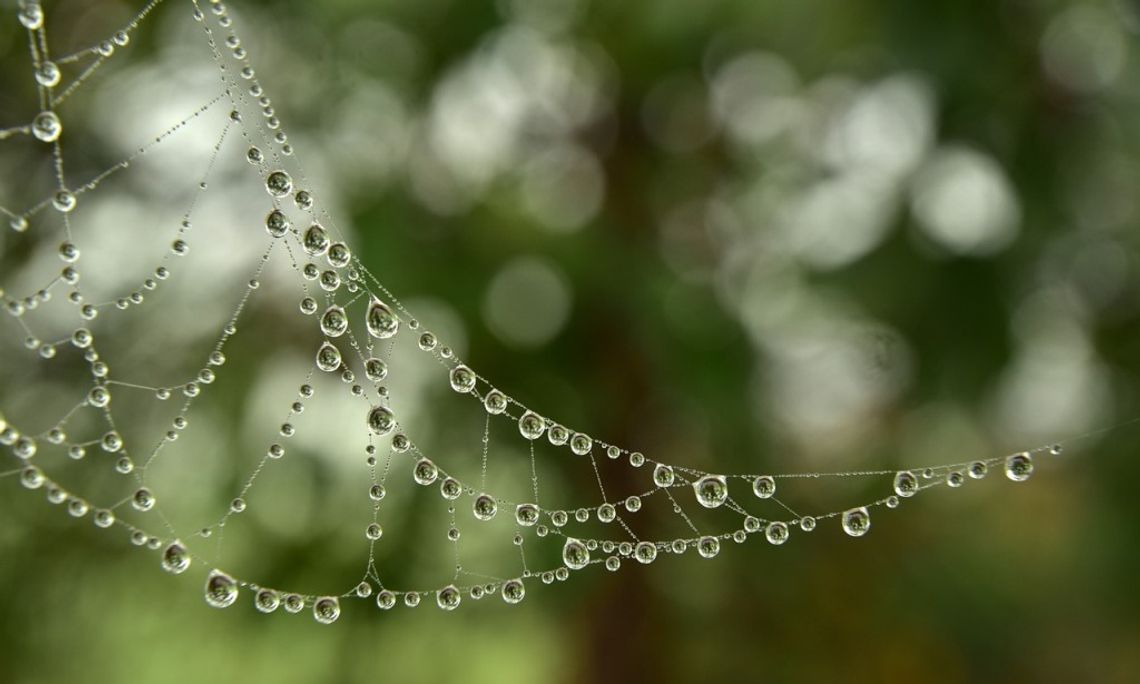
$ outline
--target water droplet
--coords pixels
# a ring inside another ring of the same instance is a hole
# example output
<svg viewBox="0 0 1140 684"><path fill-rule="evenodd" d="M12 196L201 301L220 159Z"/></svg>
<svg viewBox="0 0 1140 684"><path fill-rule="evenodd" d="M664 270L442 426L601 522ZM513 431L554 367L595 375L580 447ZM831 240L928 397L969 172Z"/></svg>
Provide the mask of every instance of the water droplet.
<svg viewBox="0 0 1140 684"><path fill-rule="evenodd" d="M693 486L697 500L705 508L716 508L724 504L728 496L728 489L726 478L720 475L705 475L696 481Z"/></svg>
<svg viewBox="0 0 1140 684"><path fill-rule="evenodd" d="M720 541L714 536L701 536L697 543L698 554L702 557L708 559L717 556L720 550Z"/></svg>
<svg viewBox="0 0 1140 684"><path fill-rule="evenodd" d="M262 613L268 614L276 611L282 602L279 595L276 591L269 589L259 589L255 596L255 608Z"/></svg>
<svg viewBox="0 0 1140 684"><path fill-rule="evenodd" d="M341 354L337 348L329 342L323 342L316 355L316 364L319 369L326 372L331 372L336 371L340 367L342 360Z"/></svg>
<svg viewBox="0 0 1140 684"><path fill-rule="evenodd" d="M471 369L464 365L459 365L450 371L450 383L453 390L460 393L469 393L476 387L476 375Z"/></svg>
<svg viewBox="0 0 1140 684"><path fill-rule="evenodd" d="M327 258L330 265L336 268L342 268L348 265L351 259L351 252L345 243L341 242L337 242L330 245L328 249Z"/></svg>
<svg viewBox="0 0 1140 684"><path fill-rule="evenodd" d="M885 505L890 509L896 509L900 504L900 500L898 496L894 495L889 495L885 501Z"/></svg>
<svg viewBox="0 0 1140 684"><path fill-rule="evenodd" d="M562 426L553 424L548 428L547 433L548 441L555 446L560 446L564 445L568 442L570 435L569 430Z"/></svg>
<svg viewBox="0 0 1140 684"><path fill-rule="evenodd" d="M266 189L271 196L278 197L282 197L291 193L293 185L292 180L289 174L281 170L270 172L266 178Z"/></svg>
<svg viewBox="0 0 1140 684"><path fill-rule="evenodd" d="M484 521L488 521L494 518L497 512L497 505L495 499L491 496L487 494L482 494L475 498L473 506L473 512L475 517L479 520Z"/></svg>
<svg viewBox="0 0 1140 684"><path fill-rule="evenodd" d="M327 233L323 227L317 223L312 223L303 235L302 240L302 246L305 252L310 255L315 257L324 254L328 249L330 245L330 240Z"/></svg>
<svg viewBox="0 0 1140 684"><path fill-rule="evenodd" d="M503 583L501 591L501 595L504 601L509 604L516 604L522 601L525 596L525 587L522 579L511 579Z"/></svg>
<svg viewBox="0 0 1140 684"><path fill-rule="evenodd" d="M535 440L542 434L545 429L545 420L533 412L528 410L519 418L519 430L523 437L529 440Z"/></svg>
<svg viewBox="0 0 1140 684"><path fill-rule="evenodd" d="M21 471L20 478L21 484L28 489L36 489L41 487L45 483L46 479L41 470L34 466L28 466Z"/></svg>
<svg viewBox="0 0 1140 684"><path fill-rule="evenodd" d="M897 495L904 498L913 496L920 490L918 478L910 471L900 471L895 475L893 488Z"/></svg>
<svg viewBox="0 0 1140 684"><path fill-rule="evenodd" d="M37 30L43 26L44 15L38 2L34 0L30 0L21 6L18 10L18 17L21 24L26 28L30 30Z"/></svg>
<svg viewBox="0 0 1140 684"><path fill-rule="evenodd" d="M218 570L212 570L207 579L205 587L205 598L208 605L217 608L225 608L230 606L236 601L239 591L238 583L230 576Z"/></svg>
<svg viewBox="0 0 1140 684"><path fill-rule="evenodd" d="M321 316L320 323L320 327L323 334L330 337L338 337L344 334L348 328L348 320L343 308L337 305L330 305Z"/></svg>
<svg viewBox="0 0 1140 684"><path fill-rule="evenodd" d="M110 392L103 386L96 386L90 390L87 400L91 406L101 408L107 406L111 398Z"/></svg>
<svg viewBox="0 0 1140 684"><path fill-rule="evenodd" d="M32 132L35 138L44 142L54 142L60 137L62 130L62 125L57 115L51 111L43 111L35 117L32 123Z"/></svg>
<svg viewBox="0 0 1140 684"><path fill-rule="evenodd" d="M636 495L631 495L625 499L624 504L625 508L630 512L637 512L641 507L642 503L640 497Z"/></svg>
<svg viewBox="0 0 1140 684"><path fill-rule="evenodd" d="M612 503L606 503L598 507L597 516L598 520L604 523L609 523L616 519L616 510Z"/></svg>
<svg viewBox="0 0 1140 684"><path fill-rule="evenodd" d="M639 452L632 452L629 456L629 462L632 467L639 468L644 465L645 459L643 455Z"/></svg>
<svg viewBox="0 0 1140 684"><path fill-rule="evenodd" d="M326 270L319 275L319 284L321 288L327 292L334 292L340 287L341 283L340 275L336 271L330 270Z"/></svg>
<svg viewBox="0 0 1140 684"><path fill-rule="evenodd" d="M327 596L316 599L313 605L313 612L314 618L318 623L325 624L331 624L339 618L340 614L339 600L335 597Z"/></svg>
<svg viewBox="0 0 1140 684"><path fill-rule="evenodd" d="M592 438L585 434L581 433L574 433L570 438L570 448L573 453L577 455L586 455L591 451L593 444Z"/></svg>
<svg viewBox="0 0 1140 684"><path fill-rule="evenodd" d="M390 307L377 298L373 297L366 314L366 326L370 335L379 339L388 339L397 334L399 327L399 320Z"/></svg>
<svg viewBox="0 0 1140 684"><path fill-rule="evenodd" d="M58 85L61 79L61 73L59 68L54 62L48 61L42 61L35 73L35 78L39 85L50 88Z"/></svg>
<svg viewBox="0 0 1140 684"><path fill-rule="evenodd" d="M37 444L33 438L25 436L17 438L13 447L13 451L17 457L27 460L34 456L37 450Z"/></svg>
<svg viewBox="0 0 1140 684"><path fill-rule="evenodd" d="M231 513L238 514L243 513L246 509L247 505L246 501L242 498L238 497L233 499L230 504L230 509Z"/></svg>
<svg viewBox="0 0 1140 684"><path fill-rule="evenodd" d="M484 398L484 405L485 409L489 414L496 415L504 413L508 404L508 400L505 394L495 388L488 392Z"/></svg>
<svg viewBox="0 0 1140 684"><path fill-rule="evenodd" d="M775 479L770 476L757 476L753 482L753 492L756 497L761 498L770 498L775 494L776 488L776 484Z"/></svg>
<svg viewBox="0 0 1140 684"><path fill-rule="evenodd" d="M564 511L559 510L551 513L551 521L554 526L561 527L567 524L568 520L568 514Z"/></svg>
<svg viewBox="0 0 1140 684"><path fill-rule="evenodd" d="M585 544L578 540L573 538L567 538L565 542L562 555L565 566L570 569L577 570L584 568L589 564L590 556L589 552Z"/></svg>
<svg viewBox="0 0 1140 684"><path fill-rule="evenodd" d="M643 564L648 564L653 562L657 556L657 546L652 542L642 541L635 546L633 554L636 560Z"/></svg>
<svg viewBox="0 0 1140 684"><path fill-rule="evenodd" d="M986 463L982 461L974 461L969 467L967 471L970 477L974 479L981 479L985 477L988 471L988 467Z"/></svg>
<svg viewBox="0 0 1140 684"><path fill-rule="evenodd" d="M672 485L675 478L674 472L671 466L664 464L659 464L654 468L653 475L653 481L656 486L664 488Z"/></svg>
<svg viewBox="0 0 1140 684"><path fill-rule="evenodd" d="M1034 467L1031 456L1028 452L1022 452L1008 456L1005 462L1005 472L1008 479L1015 482L1022 482L1028 480L1033 473Z"/></svg>
<svg viewBox="0 0 1140 684"><path fill-rule="evenodd" d="M869 530L871 526L870 516L866 507L860 507L845 511L842 516L842 527L845 533L853 537L860 537L866 534Z"/></svg>
<svg viewBox="0 0 1140 684"><path fill-rule="evenodd" d="M387 590L382 590L377 594L376 599L377 607L383 610L389 610L395 606L396 602L396 596L394 592Z"/></svg>
<svg viewBox="0 0 1140 684"><path fill-rule="evenodd" d="M69 213L75 209L77 202L76 196L68 190L59 190L52 196L52 206L58 211L62 213ZM92 314L91 318L95 317Z"/></svg>
<svg viewBox="0 0 1140 684"><path fill-rule="evenodd" d="M299 613L304 607L304 598L299 595L290 593L283 598L283 604L286 611L294 614Z"/></svg>
<svg viewBox="0 0 1140 684"><path fill-rule="evenodd" d="M151 510L155 503L155 497L149 489L142 487L137 490L133 495L131 501L133 507L137 510L143 512Z"/></svg>
<svg viewBox="0 0 1140 684"><path fill-rule="evenodd" d="M789 534L788 526L784 522L776 521L768 524L765 530L765 536L768 542L774 545L780 545L787 541Z"/></svg>
<svg viewBox="0 0 1140 684"><path fill-rule="evenodd" d="M367 598L371 596L373 589L370 583L366 581L361 581L354 590L355 595L359 598Z"/></svg>
<svg viewBox="0 0 1140 684"><path fill-rule="evenodd" d="M440 487L442 497L447 500L456 500L462 493L462 485L454 478L448 477L443 480Z"/></svg>
<svg viewBox="0 0 1140 684"><path fill-rule="evenodd" d="M247 161L251 164L258 165L264 160L264 156L261 150L255 146L251 146L247 152Z"/></svg>
<svg viewBox="0 0 1140 684"><path fill-rule="evenodd" d="M114 524L116 519L114 514L112 511L105 509L101 509L96 511L93 517L93 521L96 526L105 529L110 527Z"/></svg>
<svg viewBox="0 0 1140 684"><path fill-rule="evenodd" d="M951 471L946 476L945 480L947 485L952 488L956 488L961 487L965 480L963 473L959 471Z"/></svg>
<svg viewBox="0 0 1140 684"><path fill-rule="evenodd" d="M276 238L282 237L287 234L291 226L291 223L286 215L282 212L275 209L270 212L266 217L265 223L267 232L272 236Z"/></svg>
<svg viewBox="0 0 1140 684"><path fill-rule="evenodd" d="M368 426L374 434L382 436L389 434L396 427L396 422L393 412L384 407L378 406L369 411L367 422Z"/></svg>
<svg viewBox="0 0 1140 684"><path fill-rule="evenodd" d="M438 469L433 462L428 459L421 459L414 465L413 476L415 481L421 485L429 485L436 481L438 474Z"/></svg>
<svg viewBox="0 0 1140 684"><path fill-rule="evenodd" d="M448 585L437 592L436 600L438 607L446 611L451 611L456 609L461 603L461 592L453 585Z"/></svg>
<svg viewBox="0 0 1140 684"><path fill-rule="evenodd" d="M434 333L425 331L420 336L418 340L418 346L422 351L429 352L435 349L438 343L438 340Z"/></svg>
<svg viewBox="0 0 1140 684"><path fill-rule="evenodd" d="M161 567L167 572L173 574L180 574L186 571L189 567L191 563L191 557L185 546L180 541L176 540L172 542L163 550L161 560Z"/></svg>
<svg viewBox="0 0 1140 684"><path fill-rule="evenodd" d="M756 517L748 514L743 521L743 527L744 531L750 534L758 532L761 528L762 522Z"/></svg>
<svg viewBox="0 0 1140 684"><path fill-rule="evenodd" d="M527 503L517 505L515 513L516 521L520 526L529 527L535 525L539 518L539 510L536 505Z"/></svg>

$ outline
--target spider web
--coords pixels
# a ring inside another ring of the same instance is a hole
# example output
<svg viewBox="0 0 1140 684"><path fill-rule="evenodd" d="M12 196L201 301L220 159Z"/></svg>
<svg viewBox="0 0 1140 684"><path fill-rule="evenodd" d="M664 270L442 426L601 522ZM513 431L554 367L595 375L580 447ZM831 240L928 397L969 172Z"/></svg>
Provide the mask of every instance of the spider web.
<svg viewBox="0 0 1140 684"><path fill-rule="evenodd" d="M72 173L63 142L92 134L62 106L87 92L100 68L121 58L162 0L152 0L120 29L84 50L54 59L49 50L48 21L38 3L22 2L17 13L26 31L39 111L30 123L0 129L0 140L50 160L51 178L15 177L0 209L14 231L3 256L19 261L32 251L27 242L55 243L62 268L31 256L16 274L4 273L5 329L23 339L23 348L4 352L11 387L29 392L22 409L0 416L0 442L9 447L16 466L0 475L45 495L50 504L159 555L159 566L174 575L205 567L205 600L220 608L248 598L262 612L310 610L320 623L337 620L342 600L369 602L383 610L428 602L450 611L468 599L496 596L515 604L537 585L557 584L595 567L610 571L686 553L713 559L735 543L777 545L825 526L862 538L880 513L931 487L957 488L999 469L1014 482L1029 478L1039 453L1061 454L1062 444L1039 446L1015 453L915 468L812 472L709 472L606 441L523 403L479 373L414 315L356 255L299 161L223 2L192 2L177 10L196 33L201 53L181 56L199 70L178 72L167 85L188 89L197 103L158 132L138 131L133 150L84 180ZM325 538L359 556L362 573L331 591L277 584L257 569L258 540L238 527L261 506L286 520L299 483L313 473L289 469L294 451L324 451L347 465L359 498L334 508ZM288 341L306 350L273 370L285 388L271 397L281 422L256 454L232 454L229 435L210 435L208 398L226 381L241 387L265 358L227 358L231 339L268 329L280 332L260 342L267 352ZM428 555L440 582L404 578L381 562L383 548L402 526L426 530L445 550ZM85 214L110 211L97 200L107 190L145 195L169 216L162 224L98 230ZM420 380L449 387L467 404L465 420L443 426L415 416L401 397L423 391ZM830 482L850 482L877 494L852 505L808 511L792 496ZM558 459L596 482L596 495L571 502L548 463ZM677 533L659 539L638 522L652 510L674 519ZM167 167L195 180L180 187L156 187L147 176ZM229 298L228 313L221 321L197 313L215 295ZM172 333L158 348L145 340L154 329ZM231 491L229 504L218 510L213 490ZM212 145L185 141L188 130ZM621 490L627 481L641 482L641 489ZM615 483L615 471L632 470Z"/></svg>

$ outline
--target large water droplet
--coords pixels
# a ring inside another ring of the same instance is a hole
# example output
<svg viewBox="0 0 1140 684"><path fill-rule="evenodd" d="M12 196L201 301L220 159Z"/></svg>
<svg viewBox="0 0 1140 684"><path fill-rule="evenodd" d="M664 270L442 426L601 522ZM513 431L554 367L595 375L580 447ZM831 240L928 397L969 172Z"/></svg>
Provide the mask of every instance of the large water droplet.
<svg viewBox="0 0 1140 684"><path fill-rule="evenodd" d="M396 421L394 415L391 410L381 406L376 406L369 412L367 420L368 427L376 434L382 436L389 434L396 427Z"/></svg>
<svg viewBox="0 0 1140 684"><path fill-rule="evenodd" d="M894 478L894 490L897 495L901 497L910 497L916 494L919 490L919 481L912 471L899 471Z"/></svg>
<svg viewBox="0 0 1140 684"><path fill-rule="evenodd" d="M322 624L330 624L336 621L340 615L340 608L338 599L335 597L328 596L319 598L313 603L313 614L316 621Z"/></svg>
<svg viewBox="0 0 1140 684"><path fill-rule="evenodd" d="M381 339L388 339L397 334L399 327L399 320L390 307L377 298L373 297L366 314L366 327L371 336Z"/></svg>
<svg viewBox="0 0 1140 684"><path fill-rule="evenodd" d="M476 375L471 369L464 365L460 365L451 370L450 376L450 383L453 390L460 393L469 393L476 387Z"/></svg>
<svg viewBox="0 0 1140 684"><path fill-rule="evenodd" d="M569 438L571 452L577 455L586 455L591 451L593 444L592 438L583 433L575 433Z"/></svg>
<svg viewBox="0 0 1140 684"><path fill-rule="evenodd" d="M344 334L348 328L348 320L343 308L337 305L330 305L321 316L320 323L321 330L326 336L333 337L338 337Z"/></svg>
<svg viewBox="0 0 1140 684"><path fill-rule="evenodd" d="M770 476L757 476L753 482L753 494L759 498L770 498L775 494L776 488L776 481Z"/></svg>
<svg viewBox="0 0 1140 684"><path fill-rule="evenodd" d="M844 511L842 518L842 525L844 532L853 537L860 537L866 534L869 530L871 526L870 516L867 508L862 507Z"/></svg>
<svg viewBox="0 0 1140 684"><path fill-rule="evenodd" d="M728 496L728 488L725 476L715 475L705 475L696 481L693 486L697 500L705 508L716 508L724 504Z"/></svg>
<svg viewBox="0 0 1140 684"><path fill-rule="evenodd" d="M61 81L61 72L57 65L53 62L45 60L41 62L35 73L35 78L38 84L45 87L54 87Z"/></svg>
<svg viewBox="0 0 1140 684"><path fill-rule="evenodd" d="M217 608L224 608L231 605L236 601L239 591L239 585L232 577L218 570L212 570L207 578L205 586L205 600L211 606Z"/></svg>
<svg viewBox="0 0 1140 684"><path fill-rule="evenodd" d="M484 396L484 405L485 409L489 414L496 415L502 414L506 410L508 403L506 395L497 389L492 389Z"/></svg>
<svg viewBox="0 0 1140 684"><path fill-rule="evenodd" d="M287 216L282 212L276 209L268 213L265 220L266 230L271 236L279 238L287 234L291 224Z"/></svg>
<svg viewBox="0 0 1140 684"><path fill-rule="evenodd" d="M573 570L579 570L587 566L590 560L590 554L586 545L582 542L573 538L567 538L564 544L562 557L566 567Z"/></svg>
<svg viewBox="0 0 1140 684"><path fill-rule="evenodd" d="M519 430L523 437L529 440L534 440L541 436L546 426L544 419L533 412L528 410L519 418Z"/></svg>
<svg viewBox="0 0 1140 684"><path fill-rule="evenodd" d="M461 593L458 588L453 585L449 585L438 591L436 596L437 604L440 608L446 611L451 611L456 609L461 603Z"/></svg>
<svg viewBox="0 0 1140 684"><path fill-rule="evenodd" d="M635 547L633 553L636 560L643 564L648 564L653 562L657 556L657 547L653 542L641 541Z"/></svg>
<svg viewBox="0 0 1140 684"><path fill-rule="evenodd" d="M501 593L503 600L509 604L516 604L522 601L525 596L525 587L522 579L511 579L503 583Z"/></svg>
<svg viewBox="0 0 1140 684"><path fill-rule="evenodd" d="M487 494L482 494L475 498L473 506L473 512L475 517L482 521L488 521L495 517L497 510L497 505L495 499L491 496Z"/></svg>
<svg viewBox="0 0 1140 684"><path fill-rule="evenodd" d="M653 482L659 487L668 487L673 484L675 477L672 467L665 464L659 464L654 468L653 475Z"/></svg>
<svg viewBox="0 0 1140 684"><path fill-rule="evenodd" d="M785 522L776 521L768 524L765 530L765 536L768 542L774 545L781 545L788 539L789 533L788 527Z"/></svg>
<svg viewBox="0 0 1140 684"><path fill-rule="evenodd" d="M698 554L704 558L712 558L719 554L720 548L720 542L716 537L710 536L702 536L698 541L697 546Z"/></svg>
<svg viewBox="0 0 1140 684"><path fill-rule="evenodd" d="M266 178L266 189L271 196L282 197L291 193L293 185L290 175L284 171L277 170L270 173Z"/></svg>
<svg viewBox="0 0 1140 684"><path fill-rule="evenodd" d="M313 222L303 235L302 240L302 246L305 252L312 256L319 256L325 253L328 249L330 244L330 240L327 233L321 225Z"/></svg>
<svg viewBox="0 0 1140 684"><path fill-rule="evenodd" d="M462 486L459 481L451 477L446 477L440 485L441 496L447 500L456 500L462 493Z"/></svg>
<svg viewBox="0 0 1140 684"><path fill-rule="evenodd" d="M26 28L30 30L37 30L43 26L44 17L42 9L37 1L31 0L20 7L18 11L18 17L21 24Z"/></svg>
<svg viewBox="0 0 1140 684"><path fill-rule="evenodd" d="M162 554L161 565L164 570L173 574L180 574L186 571L189 567L191 563L191 556L185 546L179 541L175 540L164 549Z"/></svg>
<svg viewBox="0 0 1140 684"><path fill-rule="evenodd" d="M1005 472L1008 479L1015 482L1022 482L1028 480L1034 471L1034 467L1031 455L1027 452L1022 452L1008 456L1005 462Z"/></svg>
<svg viewBox="0 0 1140 684"><path fill-rule="evenodd" d="M414 480L421 485L430 485L438 478L438 469L433 462L428 459L420 459L415 465L413 471Z"/></svg>
<svg viewBox="0 0 1140 684"><path fill-rule="evenodd" d="M37 115L32 122L32 132L35 138L44 142L54 142L60 137L62 130L62 125L57 115L51 111L44 111Z"/></svg>
<svg viewBox="0 0 1140 684"><path fill-rule="evenodd" d="M536 505L527 503L517 505L515 513L516 521L519 525L528 527L536 524L539 518L539 510Z"/></svg>

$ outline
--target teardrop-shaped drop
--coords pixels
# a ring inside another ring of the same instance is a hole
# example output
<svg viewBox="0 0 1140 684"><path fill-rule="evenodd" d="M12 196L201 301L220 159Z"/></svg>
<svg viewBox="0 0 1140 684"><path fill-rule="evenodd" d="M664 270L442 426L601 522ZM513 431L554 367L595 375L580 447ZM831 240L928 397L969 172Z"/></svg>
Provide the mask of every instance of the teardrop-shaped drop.
<svg viewBox="0 0 1140 684"><path fill-rule="evenodd" d="M330 245L330 240L327 233L323 227L317 223L313 223L305 232L302 239L302 246L305 252L312 256L319 256L325 253L328 249Z"/></svg>
<svg viewBox="0 0 1140 684"><path fill-rule="evenodd" d="M366 326L370 335L379 339L388 339L397 334L399 327L399 319L388 305L377 298L373 297L366 313Z"/></svg>
<svg viewBox="0 0 1140 684"><path fill-rule="evenodd" d="M186 547L182 545L180 541L175 540L166 547L162 554L161 565L164 570L172 574L180 574L186 571L189 567L191 563L191 557Z"/></svg>
<svg viewBox="0 0 1140 684"><path fill-rule="evenodd" d="M342 361L342 357L338 348L326 340L318 350L316 357L316 364L319 369L323 371L330 372L336 371L340 366Z"/></svg>
<svg viewBox="0 0 1140 684"><path fill-rule="evenodd" d="M567 538L563 550L563 560L566 567L573 570L578 570L588 566L590 559L590 554L585 544L578 540L573 538Z"/></svg>
<svg viewBox="0 0 1140 684"><path fill-rule="evenodd" d="M343 308L337 305L330 305L321 316L320 323L321 330L326 336L333 337L338 337L344 334L348 328L348 320Z"/></svg>
<svg viewBox="0 0 1140 684"><path fill-rule="evenodd" d="M224 608L231 605L236 601L239 592L238 583L232 577L218 570L212 570L207 579L205 587L205 598L208 605L217 608Z"/></svg>

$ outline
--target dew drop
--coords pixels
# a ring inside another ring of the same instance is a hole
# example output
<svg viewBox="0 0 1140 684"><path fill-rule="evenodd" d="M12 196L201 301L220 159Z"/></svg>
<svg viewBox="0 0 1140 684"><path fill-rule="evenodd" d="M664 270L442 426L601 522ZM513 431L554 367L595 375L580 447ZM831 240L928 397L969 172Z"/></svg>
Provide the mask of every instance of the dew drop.
<svg viewBox="0 0 1140 684"><path fill-rule="evenodd" d="M461 603L461 592L453 585L448 585L437 592L436 600L439 608L446 611L451 611L456 609Z"/></svg>
<svg viewBox="0 0 1140 684"><path fill-rule="evenodd" d="M351 252L345 243L341 242L336 242L329 246L327 254L327 259L330 265L336 268L342 268L348 265L351 259Z"/></svg>
<svg viewBox="0 0 1140 684"><path fill-rule="evenodd" d="M642 503L640 497L636 495L631 495L625 499L624 504L625 508L630 512L637 512L641 507Z"/></svg>
<svg viewBox="0 0 1140 684"><path fill-rule="evenodd" d="M281 604L281 600L278 592L270 589L259 589L255 596L255 606L258 611L266 614L275 612Z"/></svg>
<svg viewBox="0 0 1140 684"><path fill-rule="evenodd" d="M525 598L525 587L522 579L511 579L503 583L501 591L501 595L504 601L509 604L518 604Z"/></svg>
<svg viewBox="0 0 1140 684"><path fill-rule="evenodd" d="M720 475L705 475L696 481L693 486L697 501L705 508L716 508L724 504L728 496L728 489L726 478Z"/></svg>
<svg viewBox="0 0 1140 684"><path fill-rule="evenodd" d="M845 511L842 516L842 527L845 533L853 537L860 537L866 534L869 530L871 526L870 516L866 507L860 507Z"/></svg>
<svg viewBox="0 0 1140 684"><path fill-rule="evenodd" d="M395 417L391 410L381 406L372 408L368 415L367 424L373 433L382 436L389 434L395 428L396 424Z"/></svg>
<svg viewBox="0 0 1140 684"><path fill-rule="evenodd" d="M44 17L42 9L37 1L33 0L22 5L18 11L18 17L21 24L26 28L30 30L37 30L43 26Z"/></svg>
<svg viewBox="0 0 1140 684"><path fill-rule="evenodd" d="M562 556L566 567L573 570L579 570L586 567L589 563L590 555L586 545L574 538L567 538L564 544Z"/></svg>
<svg viewBox="0 0 1140 684"><path fill-rule="evenodd" d="M186 571L189 567L191 563L191 557L185 546L179 541L175 540L165 547L162 553L161 562L162 569L171 574L180 574Z"/></svg>
<svg viewBox="0 0 1140 684"><path fill-rule="evenodd" d="M597 517L600 522L607 523L613 522L616 517L616 510L612 503L606 503L599 506L597 513Z"/></svg>
<svg viewBox="0 0 1140 684"><path fill-rule="evenodd" d="M699 555L704 558L709 559L713 558L719 554L720 548L720 541L715 536L701 536L697 543L697 550Z"/></svg>
<svg viewBox="0 0 1140 684"><path fill-rule="evenodd" d="M413 471L414 480L419 484L424 486L429 485L436 481L438 474L438 469L433 462L428 459L420 459L415 465Z"/></svg>
<svg viewBox="0 0 1140 684"><path fill-rule="evenodd" d="M653 475L653 480L655 485L662 488L668 487L673 484L675 477L673 469L671 466L664 464L659 464L654 468Z"/></svg>
<svg viewBox="0 0 1140 684"><path fill-rule="evenodd" d="M583 433L574 433L570 438L570 448L572 452L577 455L586 455L591 451L593 444L592 438Z"/></svg>
<svg viewBox="0 0 1140 684"><path fill-rule="evenodd" d="M304 598L299 595L290 593L286 595L283 600L284 607L287 612L295 614L300 612L304 607Z"/></svg>
<svg viewBox="0 0 1140 684"><path fill-rule="evenodd" d="M534 526L537 522L539 518L539 510L536 505L528 503L524 503L516 506L515 516L517 523L521 526L527 527Z"/></svg>
<svg viewBox="0 0 1140 684"><path fill-rule="evenodd" d="M788 539L789 533L787 523L776 521L768 524L765 530L765 536L768 542L774 545L781 545Z"/></svg>
<svg viewBox="0 0 1140 684"><path fill-rule="evenodd" d="M383 590L377 593L376 600L377 607L383 610L390 610L396 605L396 596L394 592L387 590Z"/></svg>
<svg viewBox="0 0 1140 684"><path fill-rule="evenodd" d="M58 211L62 213L69 213L75 209L77 202L76 196L68 190L59 190L52 196L52 206Z"/></svg>
<svg viewBox="0 0 1140 684"><path fill-rule="evenodd" d="M960 488L966 479L961 471L952 471L947 474L945 480L947 485L952 488Z"/></svg>
<svg viewBox="0 0 1140 684"><path fill-rule="evenodd" d="M50 88L58 85L61 79L61 73L59 68L54 62L48 61L42 61L35 73L35 78L39 85Z"/></svg>
<svg viewBox="0 0 1140 684"><path fill-rule="evenodd" d="M290 194L293 186L292 180L288 173L281 170L277 170L270 173L266 178L266 189L271 196L280 197Z"/></svg>
<svg viewBox="0 0 1140 684"><path fill-rule="evenodd" d="M976 461L971 463L967 470L969 477L976 479L981 479L985 477L988 471L988 467L986 463L982 461Z"/></svg>
<svg viewBox="0 0 1140 684"><path fill-rule="evenodd" d="M137 510L143 512L151 510L155 503L155 497L149 489L144 487L136 490L131 499L132 506Z"/></svg>
<svg viewBox="0 0 1140 684"><path fill-rule="evenodd" d="M758 476L753 481L753 492L756 497L761 498L770 498L775 494L776 488L776 484L775 479L770 476Z"/></svg>
<svg viewBox="0 0 1140 684"><path fill-rule="evenodd" d="M313 612L314 618L318 623L325 624L331 624L339 618L340 614L339 600L335 597L330 597L326 596L316 600L313 605Z"/></svg>
<svg viewBox="0 0 1140 684"><path fill-rule="evenodd" d="M636 560L643 564L648 564L653 562L657 556L657 546L652 542L642 541L635 546L633 554Z"/></svg>
<svg viewBox="0 0 1140 684"><path fill-rule="evenodd" d="M1005 473L1008 479L1015 482L1022 482L1028 480L1034 471L1034 467L1031 456L1027 451L1007 456L1005 463Z"/></svg>
<svg viewBox="0 0 1140 684"><path fill-rule="evenodd" d="M895 493L899 496L904 498L914 496L919 490L919 481L912 471L900 471L895 476L893 485Z"/></svg>
<svg viewBox="0 0 1140 684"><path fill-rule="evenodd" d="M462 493L462 487L458 480L447 476L442 482L440 486L441 496L446 500L456 500Z"/></svg>
<svg viewBox="0 0 1140 684"><path fill-rule="evenodd" d="M541 436L545 428L545 420L533 412L528 410L519 418L519 430L523 437L529 440L534 440Z"/></svg>
<svg viewBox="0 0 1140 684"><path fill-rule="evenodd" d="M43 111L34 118L32 124L32 132L35 138L44 142L54 142L60 137L62 130L62 125L57 115L51 111Z"/></svg>
<svg viewBox="0 0 1140 684"><path fill-rule="evenodd" d="M208 605L217 608L225 608L230 606L236 601L239 591L238 583L232 577L218 570L212 570L207 579L205 587L205 598Z"/></svg>
<svg viewBox="0 0 1140 684"><path fill-rule="evenodd" d="M502 392L496 389L491 389L484 398L484 408L489 414L496 415L504 413L508 404L507 396Z"/></svg>
<svg viewBox="0 0 1140 684"><path fill-rule="evenodd" d="M282 211L276 209L269 212L265 221L266 230L272 237L279 238L287 234L291 226L289 219Z"/></svg>
<svg viewBox="0 0 1140 684"><path fill-rule="evenodd" d="M464 365L459 365L450 371L450 384L452 389L459 393L469 393L476 387L476 375L471 369Z"/></svg>
<svg viewBox="0 0 1140 684"><path fill-rule="evenodd" d="M387 365L383 360L376 358L369 358L364 362L365 374L368 379L373 382L381 382L387 377L388 371Z"/></svg>
<svg viewBox="0 0 1140 684"><path fill-rule="evenodd" d="M379 339L388 339L397 334L399 327L399 319L388 305L377 298L373 297L366 313L366 326L369 334Z"/></svg>
<svg viewBox="0 0 1140 684"><path fill-rule="evenodd" d="M569 440L570 432L564 426L553 424L548 428L547 433L548 441L555 446L561 446L566 444Z"/></svg>
<svg viewBox="0 0 1140 684"><path fill-rule="evenodd" d="M330 240L327 233L323 227L317 223L312 223L303 235L302 240L302 246L305 252L311 256L319 256L325 253L328 249L330 244Z"/></svg>
<svg viewBox="0 0 1140 684"><path fill-rule="evenodd" d="M344 334L348 328L348 320L343 308L337 305L330 305L321 316L320 325L322 333L330 337L338 337Z"/></svg>
<svg viewBox="0 0 1140 684"><path fill-rule="evenodd" d="M438 339L435 334L427 331L425 331L420 336L418 340L418 346L422 351L429 352L435 349L438 343Z"/></svg>

